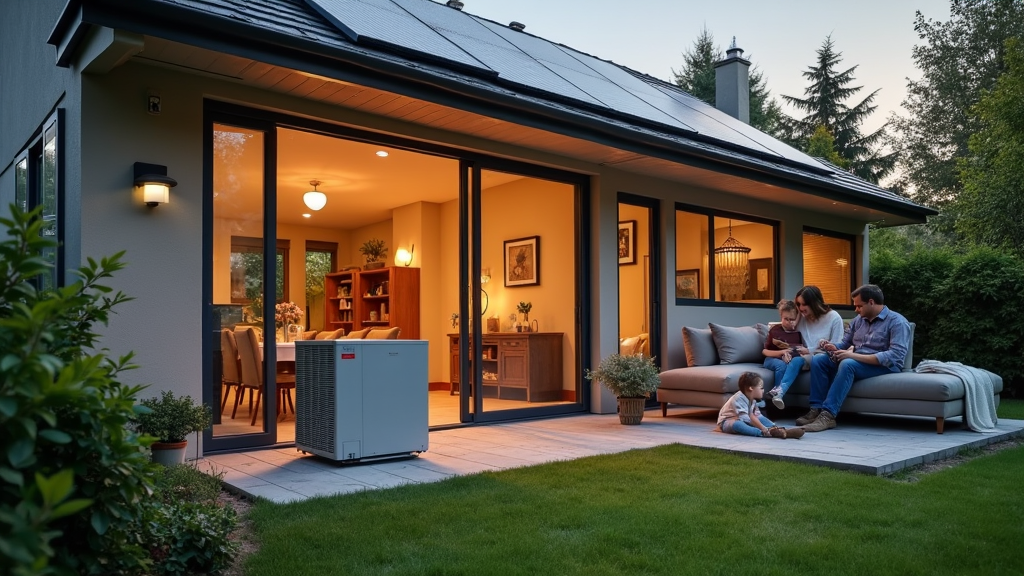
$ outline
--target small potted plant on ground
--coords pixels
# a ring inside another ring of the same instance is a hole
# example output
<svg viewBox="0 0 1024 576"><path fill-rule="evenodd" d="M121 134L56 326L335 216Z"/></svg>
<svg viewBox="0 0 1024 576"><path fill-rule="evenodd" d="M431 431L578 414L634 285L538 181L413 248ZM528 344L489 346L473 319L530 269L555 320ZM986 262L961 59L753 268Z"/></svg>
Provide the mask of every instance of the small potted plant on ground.
<svg viewBox="0 0 1024 576"><path fill-rule="evenodd" d="M659 372L652 358L639 355L627 355L613 354L603 359L596 370L587 370L586 376L587 380L598 380L618 398L618 413L621 424L640 424L643 417L645 404L651 393L656 391L660 383Z"/></svg>
<svg viewBox="0 0 1024 576"><path fill-rule="evenodd" d="M211 410L208 406L195 404L190 396L175 397L171 391L164 391L160 398L143 399L137 407L137 413L133 421L138 432L158 439L150 446L154 462L168 466L183 463L188 435L195 432L200 432L210 425L212 420Z"/></svg>
<svg viewBox="0 0 1024 576"><path fill-rule="evenodd" d="M365 242L359 249L360 253L366 258L366 269L374 269L383 267L385 264L384 259L387 254L387 248L383 240L374 238Z"/></svg>

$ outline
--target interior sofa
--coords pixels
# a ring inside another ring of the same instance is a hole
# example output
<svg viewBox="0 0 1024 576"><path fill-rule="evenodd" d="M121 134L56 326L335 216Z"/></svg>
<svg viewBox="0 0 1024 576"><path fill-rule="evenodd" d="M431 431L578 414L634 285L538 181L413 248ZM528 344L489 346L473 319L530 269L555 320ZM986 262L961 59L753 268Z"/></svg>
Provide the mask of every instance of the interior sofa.
<svg viewBox="0 0 1024 576"><path fill-rule="evenodd" d="M710 323L707 329L684 327L682 331L687 367L666 370L660 374L661 383L656 395L665 417L669 403L674 404L719 409L738 389L738 378L746 371L756 372L764 381L766 391L774 386L775 372L763 367L763 347L769 326L765 324L742 327L730 327ZM937 433L943 433L945 418L964 416L965 385L954 375L912 372L913 338L914 326L911 322L911 341L903 371L855 381L841 409L842 413L853 412L926 417L935 418ZM784 397L787 406L809 408L810 373L804 369ZM986 371L992 381L996 407L1003 387L1002 377Z"/></svg>

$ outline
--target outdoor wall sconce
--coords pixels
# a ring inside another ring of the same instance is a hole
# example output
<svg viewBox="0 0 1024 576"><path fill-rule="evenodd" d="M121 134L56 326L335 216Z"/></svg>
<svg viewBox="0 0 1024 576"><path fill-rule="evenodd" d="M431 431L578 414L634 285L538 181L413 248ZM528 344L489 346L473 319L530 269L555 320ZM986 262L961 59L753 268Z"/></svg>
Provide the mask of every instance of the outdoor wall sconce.
<svg viewBox="0 0 1024 576"><path fill-rule="evenodd" d="M318 211L326 205L327 199L326 195L315 188L322 183L317 180L311 180L310 183L314 189L303 194L303 201L307 207L314 211Z"/></svg>
<svg viewBox="0 0 1024 576"><path fill-rule="evenodd" d="M395 255L395 264L407 267L411 264L415 247L413 243L411 250L407 250L404 248L398 248Z"/></svg>
<svg viewBox="0 0 1024 576"><path fill-rule="evenodd" d="M134 163L134 186L142 188L142 194L143 200L147 206L152 207L168 203L170 188L177 185L176 180L167 176L167 170L166 166L138 162Z"/></svg>

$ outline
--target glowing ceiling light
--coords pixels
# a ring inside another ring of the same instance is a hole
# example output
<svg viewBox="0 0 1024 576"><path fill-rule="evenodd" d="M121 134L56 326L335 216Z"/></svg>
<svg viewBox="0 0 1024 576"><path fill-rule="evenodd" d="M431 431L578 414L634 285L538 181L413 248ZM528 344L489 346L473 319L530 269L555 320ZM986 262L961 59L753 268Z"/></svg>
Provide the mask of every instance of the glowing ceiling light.
<svg viewBox="0 0 1024 576"><path fill-rule="evenodd" d="M326 205L327 199L326 194L315 189L321 182L317 180L311 180L310 183L313 186L314 190L306 192L303 196L303 200L306 206L312 210L317 211L321 209Z"/></svg>
<svg viewBox="0 0 1024 576"><path fill-rule="evenodd" d="M384 158L389 156L389 152L382 150L380 150L375 153L378 157Z"/></svg>

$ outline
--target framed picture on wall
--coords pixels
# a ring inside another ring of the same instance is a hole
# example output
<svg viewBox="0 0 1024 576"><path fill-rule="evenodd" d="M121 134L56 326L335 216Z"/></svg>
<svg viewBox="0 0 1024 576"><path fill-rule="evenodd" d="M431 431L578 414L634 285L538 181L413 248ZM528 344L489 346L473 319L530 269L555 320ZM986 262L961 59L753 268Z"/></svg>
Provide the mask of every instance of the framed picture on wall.
<svg viewBox="0 0 1024 576"><path fill-rule="evenodd" d="M747 289L743 296L743 300L772 300L772 288L774 283L773 264L773 258L758 258L748 260L748 273L749 277Z"/></svg>
<svg viewBox="0 0 1024 576"><path fill-rule="evenodd" d="M636 253L636 220L618 222L618 239L617 243L618 249L618 263L621 265L637 264Z"/></svg>
<svg viewBox="0 0 1024 576"><path fill-rule="evenodd" d="M687 298L696 299L701 298L700 269L688 269L686 270L677 270L675 284L675 298Z"/></svg>
<svg viewBox="0 0 1024 576"><path fill-rule="evenodd" d="M504 285L508 287L539 285L539 273L540 269L539 258L539 236L528 237L504 241L504 260L505 276Z"/></svg>

